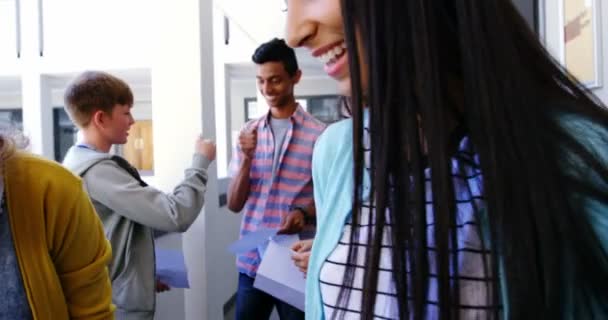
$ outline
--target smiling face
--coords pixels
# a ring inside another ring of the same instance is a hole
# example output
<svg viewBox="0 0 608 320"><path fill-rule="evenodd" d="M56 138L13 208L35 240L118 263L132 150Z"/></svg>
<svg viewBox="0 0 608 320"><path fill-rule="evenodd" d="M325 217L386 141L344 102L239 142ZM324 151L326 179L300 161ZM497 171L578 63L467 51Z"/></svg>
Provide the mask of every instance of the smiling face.
<svg viewBox="0 0 608 320"><path fill-rule="evenodd" d="M298 70L294 76L290 76L284 66L283 62L277 62L271 61L258 65L256 78L259 90L266 100L269 107L274 108L281 108L290 104L294 101L294 86L298 83L300 76L300 71Z"/></svg>
<svg viewBox="0 0 608 320"><path fill-rule="evenodd" d="M341 11L340 0L287 0L287 20L286 41L292 47L304 47L310 50L312 56L320 59L324 65L324 69L327 74L338 82L341 93L347 96L351 96L351 75L348 63L348 53L351 48L347 48L345 42L345 33ZM365 65L361 65L361 79L365 82L367 70ZM363 89L366 90L366 84L362 83Z"/></svg>
<svg viewBox="0 0 608 320"><path fill-rule="evenodd" d="M127 142L129 129L135 123L131 111L131 105L126 105L116 104L113 108L110 114L100 110L96 112L94 121L99 129L99 131L106 141L111 144L124 144Z"/></svg>

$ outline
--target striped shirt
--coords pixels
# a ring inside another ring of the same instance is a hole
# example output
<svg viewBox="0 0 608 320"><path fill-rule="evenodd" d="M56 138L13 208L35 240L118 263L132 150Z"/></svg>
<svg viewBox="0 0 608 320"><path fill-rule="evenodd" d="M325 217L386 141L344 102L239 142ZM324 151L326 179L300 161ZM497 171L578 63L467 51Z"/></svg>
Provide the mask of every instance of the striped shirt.
<svg viewBox="0 0 608 320"><path fill-rule="evenodd" d="M464 138L460 144L458 152L452 159L452 177L454 182L457 207L457 249L451 252L458 255L459 274L451 273L460 283L460 319L492 319L499 306L488 305L487 283L494 280L491 275L483 271L483 257L486 252L487 266L491 265L489 252L483 248L479 234L476 213L485 208L482 192L482 178L477 158L473 153L468 139ZM360 221L357 227L359 234L353 245L358 246L358 254L355 265L355 275L349 299L345 306L337 303L338 294L343 286L342 281L347 266L351 265L347 259L353 226L350 217L344 227L341 239L321 267L320 278L322 300L325 318L330 320L337 311L339 316L344 315L344 319L359 319L361 315L361 302L366 250L369 246L368 237L369 228L373 229L375 210L368 200L362 205ZM387 224L384 229L381 250L376 301L374 312L374 319L399 319L396 291L392 275L395 271L392 267L392 246L390 240L391 226L387 216ZM434 230L430 173L427 168L426 174L427 216L427 237L430 249L429 260L431 274L425 319L439 319L438 308L438 291L436 279L436 257L434 253ZM370 152L366 150L366 161Z"/></svg>
<svg viewBox="0 0 608 320"><path fill-rule="evenodd" d="M270 112L263 117L249 122L245 125L246 128L257 127L257 144L249 175L250 179L250 192L243 211L244 215L242 220L240 236L264 228L279 229L282 220L293 206L309 206L313 201L313 192L311 166L313 147L317 139L325 128L325 124L318 120L298 106L290 118L291 122L282 149L276 151L270 120ZM254 278L261 260L259 250L254 250L245 254L237 255L237 265L239 272ZM242 154L238 145L234 151L230 165L230 176L234 177L238 172L242 158ZM273 176L273 160L275 152L280 152L279 165ZM311 230L315 227L308 225L305 230Z"/></svg>

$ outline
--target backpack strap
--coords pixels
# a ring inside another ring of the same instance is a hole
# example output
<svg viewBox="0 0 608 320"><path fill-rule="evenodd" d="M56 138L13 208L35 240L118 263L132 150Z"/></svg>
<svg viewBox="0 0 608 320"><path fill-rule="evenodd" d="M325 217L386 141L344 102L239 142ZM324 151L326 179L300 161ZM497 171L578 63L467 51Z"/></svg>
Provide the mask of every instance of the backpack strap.
<svg viewBox="0 0 608 320"><path fill-rule="evenodd" d="M100 160L93 163L79 174L80 177L84 177L85 174L93 167L103 161L110 160L114 162L123 169L130 175L137 180L142 187L146 187L149 185L144 181L142 180L136 168L129 164L128 161L121 157L114 154L111 158L105 158Z"/></svg>

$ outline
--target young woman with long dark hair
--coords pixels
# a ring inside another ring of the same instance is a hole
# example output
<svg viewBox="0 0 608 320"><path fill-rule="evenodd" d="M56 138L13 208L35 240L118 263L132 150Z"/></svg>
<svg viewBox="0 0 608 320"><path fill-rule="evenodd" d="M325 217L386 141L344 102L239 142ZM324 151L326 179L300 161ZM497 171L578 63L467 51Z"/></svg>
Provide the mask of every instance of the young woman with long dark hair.
<svg viewBox="0 0 608 320"><path fill-rule="evenodd" d="M305 47L325 63L325 69L351 101L352 118L329 127L316 143L313 168L318 227L307 271L307 318L420 319L608 319L608 108L553 60L509 0L418 0L396 1L368 0L288 0L287 42L294 47Z"/></svg>

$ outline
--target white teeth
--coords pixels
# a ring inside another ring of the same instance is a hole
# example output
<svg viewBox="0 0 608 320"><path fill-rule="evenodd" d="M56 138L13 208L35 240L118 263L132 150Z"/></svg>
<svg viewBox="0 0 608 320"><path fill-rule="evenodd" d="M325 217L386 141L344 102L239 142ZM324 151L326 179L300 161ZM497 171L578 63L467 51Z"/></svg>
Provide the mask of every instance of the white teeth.
<svg viewBox="0 0 608 320"><path fill-rule="evenodd" d="M346 45L347 44L343 43L342 44L333 48L329 50L325 53L318 57L318 58L322 63L327 64L345 51L346 51Z"/></svg>
<svg viewBox="0 0 608 320"><path fill-rule="evenodd" d="M325 63L329 62L333 57L333 55L329 50L327 53L323 54L322 58Z"/></svg>

